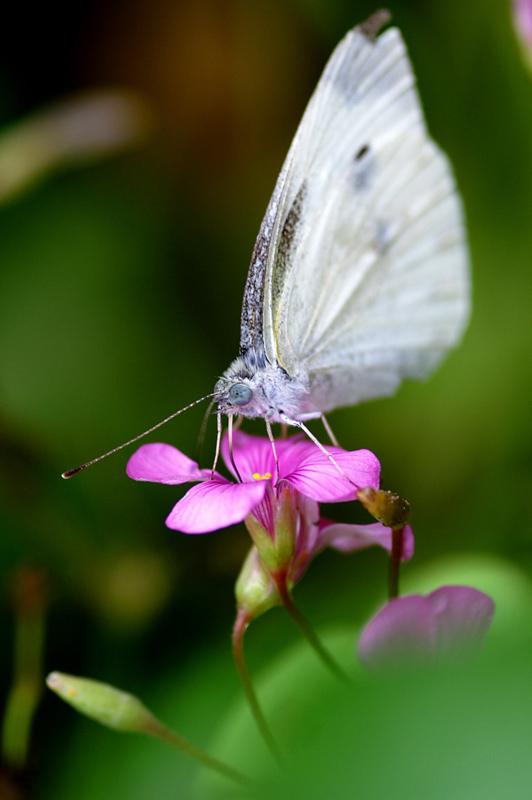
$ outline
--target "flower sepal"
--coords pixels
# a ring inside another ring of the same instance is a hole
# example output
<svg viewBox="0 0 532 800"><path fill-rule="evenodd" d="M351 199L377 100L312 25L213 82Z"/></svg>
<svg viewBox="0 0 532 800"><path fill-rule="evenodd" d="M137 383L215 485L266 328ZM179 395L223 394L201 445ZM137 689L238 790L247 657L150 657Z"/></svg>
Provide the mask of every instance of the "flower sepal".
<svg viewBox="0 0 532 800"><path fill-rule="evenodd" d="M297 512L294 493L287 487L280 490L277 500L276 514L274 527L275 547L277 560L275 567L279 569L291 564L295 552L298 527Z"/></svg>
<svg viewBox="0 0 532 800"><path fill-rule="evenodd" d="M275 543L269 533L257 519L250 513L244 520L245 525L256 548L259 556L265 566L269 569L275 569L277 565L277 552Z"/></svg>
<svg viewBox="0 0 532 800"><path fill-rule="evenodd" d="M268 531L253 513L249 514L244 521L247 529L257 549L258 554L264 565L271 574L286 567L291 563L295 553L298 525L298 517L294 494L288 486L280 489L275 501L271 503L270 508L272 512L273 519L268 525Z"/></svg>

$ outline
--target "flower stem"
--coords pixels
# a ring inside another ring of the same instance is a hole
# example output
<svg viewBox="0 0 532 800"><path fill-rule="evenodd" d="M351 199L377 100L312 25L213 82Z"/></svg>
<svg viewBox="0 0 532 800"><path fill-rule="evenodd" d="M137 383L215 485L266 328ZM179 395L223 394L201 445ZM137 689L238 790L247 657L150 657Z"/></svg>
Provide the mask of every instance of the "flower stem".
<svg viewBox="0 0 532 800"><path fill-rule="evenodd" d="M152 718L144 727L144 732L163 741L204 765L244 787L258 793L258 788L254 781L228 765L205 752L176 732L168 728L156 719Z"/></svg>
<svg viewBox="0 0 532 800"><path fill-rule="evenodd" d="M403 539L404 527L392 529L392 544L389 565L388 591L389 599L397 598L399 594L399 577L401 560L403 552Z"/></svg>
<svg viewBox="0 0 532 800"><path fill-rule="evenodd" d="M349 677L337 663L330 653L324 646L310 624L295 604L287 584L285 573L280 573L274 576L276 583L283 605L286 610L294 620L318 656L325 665L336 677L345 682L351 682Z"/></svg>
<svg viewBox="0 0 532 800"><path fill-rule="evenodd" d="M12 686L9 692L2 727L1 740L2 760L10 769L21 772L27 767L32 720L42 692L42 668L47 602L47 575L39 569L30 567L22 567L14 576L13 586L15 617L14 677Z"/></svg>
<svg viewBox="0 0 532 800"><path fill-rule="evenodd" d="M282 755L265 718L260 706L248 671L244 653L244 635L250 621L245 609L239 608L237 614L232 633L232 650L234 659L248 703L258 728L263 739L274 757L280 764L283 760Z"/></svg>

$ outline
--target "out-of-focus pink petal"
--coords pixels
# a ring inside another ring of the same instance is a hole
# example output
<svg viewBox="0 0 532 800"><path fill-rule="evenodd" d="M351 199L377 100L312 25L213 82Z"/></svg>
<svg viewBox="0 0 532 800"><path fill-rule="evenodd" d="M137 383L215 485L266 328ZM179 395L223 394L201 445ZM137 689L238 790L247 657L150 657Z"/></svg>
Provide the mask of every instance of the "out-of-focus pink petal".
<svg viewBox="0 0 532 800"><path fill-rule="evenodd" d="M290 483L295 489L319 502L337 502L355 498L357 489L366 486L377 488L379 484L380 464L375 455L368 450L346 451L336 447L326 447L327 451L332 455L336 463L350 480L343 476L333 462L313 442L298 442L290 450L286 449L279 455L280 477Z"/></svg>
<svg viewBox="0 0 532 800"><path fill-rule="evenodd" d="M234 484L222 478L206 481L191 488L187 493L175 506L165 522L168 527L189 534L201 534L224 528L242 521L264 497L267 484L264 480L248 483Z"/></svg>
<svg viewBox="0 0 532 800"><path fill-rule="evenodd" d="M373 670L392 669L414 663L422 663L432 659L436 646L436 622L429 602L422 595L410 595L393 599L365 626L359 639L358 650L359 657L363 664Z"/></svg>
<svg viewBox="0 0 532 800"><path fill-rule="evenodd" d="M372 670L394 669L398 667L430 662L436 662L444 658L468 656L478 651L485 638L494 615L494 603L487 595L473 588L464 586L444 586L426 596L408 595L391 600L365 627L359 639L358 650L361 661Z"/></svg>
<svg viewBox="0 0 532 800"><path fill-rule="evenodd" d="M392 541L392 530L378 522L369 524L361 525L333 523L325 524L320 531L319 549L329 546L343 553L351 553L377 544L390 552ZM411 528L408 524L403 531L403 546L402 561L407 561L412 558L414 551L414 536Z"/></svg>
<svg viewBox="0 0 532 800"><path fill-rule="evenodd" d="M513 9L514 23L518 34L526 47L532 47L532 0L513 0Z"/></svg>
<svg viewBox="0 0 532 800"><path fill-rule="evenodd" d="M154 443L141 446L129 459L126 469L127 475L134 480L156 482L168 484L179 484L187 482L204 480L210 477L211 471L207 469L200 470L197 464L174 447L163 443Z"/></svg>
<svg viewBox="0 0 532 800"><path fill-rule="evenodd" d="M426 599L430 604L436 619L438 652L441 656L460 651L470 652L479 650L483 643L493 619L495 608L494 602L489 596L478 590L467 586L456 586L451 585L441 587L428 595Z"/></svg>
<svg viewBox="0 0 532 800"><path fill-rule="evenodd" d="M252 481L254 473L262 475L270 474L274 479L276 468L272 445L267 438L247 434L237 429L233 434L233 456L243 482ZM236 477L229 453L228 436L225 435L222 442L222 456L230 472Z"/></svg>

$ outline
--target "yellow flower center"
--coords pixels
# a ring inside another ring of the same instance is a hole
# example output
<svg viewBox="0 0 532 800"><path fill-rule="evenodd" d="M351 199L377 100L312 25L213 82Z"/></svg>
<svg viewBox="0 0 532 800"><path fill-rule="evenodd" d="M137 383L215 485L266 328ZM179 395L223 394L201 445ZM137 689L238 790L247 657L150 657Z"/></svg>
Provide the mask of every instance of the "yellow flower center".
<svg viewBox="0 0 532 800"><path fill-rule="evenodd" d="M270 473L264 473L266 474L262 475L259 473L255 473L251 476L256 480L268 480L272 478L272 474Z"/></svg>

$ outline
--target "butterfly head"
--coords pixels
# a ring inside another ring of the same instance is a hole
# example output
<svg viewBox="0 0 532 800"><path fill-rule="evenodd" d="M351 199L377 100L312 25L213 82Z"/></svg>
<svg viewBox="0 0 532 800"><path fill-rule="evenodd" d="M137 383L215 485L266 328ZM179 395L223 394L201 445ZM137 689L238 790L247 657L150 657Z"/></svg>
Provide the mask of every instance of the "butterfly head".
<svg viewBox="0 0 532 800"><path fill-rule="evenodd" d="M214 396L215 401L218 405L218 409L221 413L249 416L249 417L264 416L266 410L261 399L261 394L258 384L258 372L256 366L248 363L242 358L237 358L215 385Z"/></svg>
<svg viewBox="0 0 532 800"><path fill-rule="evenodd" d="M292 377L277 363L271 364L263 355L251 350L233 362L216 384L213 397L218 406L218 412L238 416L267 418L272 421L281 421L283 414L299 417L302 407L303 399L308 391L306 384L299 378Z"/></svg>

